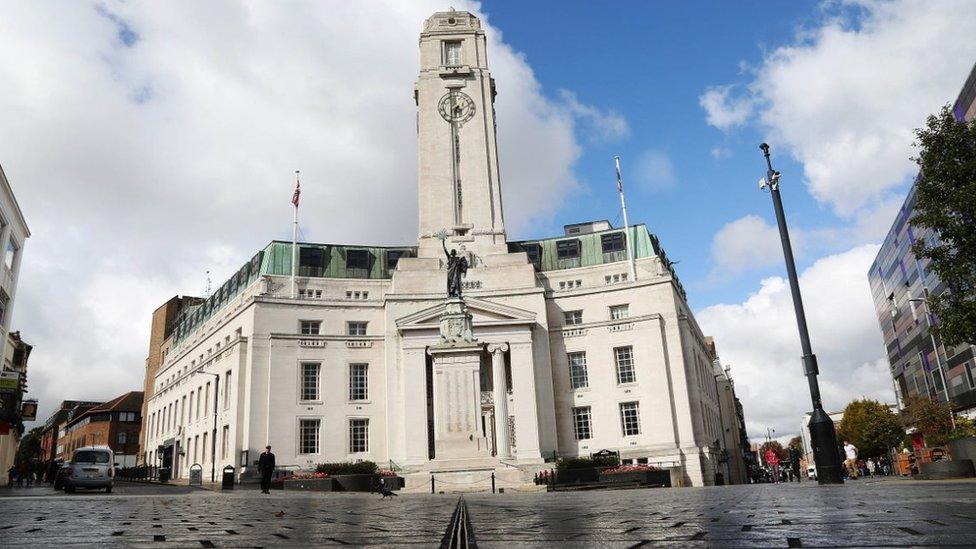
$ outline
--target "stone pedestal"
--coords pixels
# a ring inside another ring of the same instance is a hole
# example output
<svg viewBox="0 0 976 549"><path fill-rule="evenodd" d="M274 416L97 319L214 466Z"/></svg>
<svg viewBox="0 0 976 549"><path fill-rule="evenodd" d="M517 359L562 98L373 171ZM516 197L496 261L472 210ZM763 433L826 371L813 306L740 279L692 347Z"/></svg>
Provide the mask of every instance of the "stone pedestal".
<svg viewBox="0 0 976 549"><path fill-rule="evenodd" d="M480 371L483 345L476 342L472 332L472 320L462 299L457 297L447 299L445 310L440 319L441 343L430 347L428 351L432 358L434 397L435 460L483 457L489 455L488 443L481 430L481 408Z"/></svg>
<svg viewBox="0 0 976 549"><path fill-rule="evenodd" d="M433 347L429 351L432 357L433 367L435 426L435 460L482 457L489 455L486 440L482 435L480 421L481 414L479 373L481 363L482 345L469 343L465 344L449 344Z"/></svg>

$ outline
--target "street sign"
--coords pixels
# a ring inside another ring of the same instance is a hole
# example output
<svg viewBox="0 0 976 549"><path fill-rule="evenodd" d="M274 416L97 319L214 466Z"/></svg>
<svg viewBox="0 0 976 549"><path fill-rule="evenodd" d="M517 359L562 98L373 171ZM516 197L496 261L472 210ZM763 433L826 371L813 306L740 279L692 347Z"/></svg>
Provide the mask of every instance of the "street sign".
<svg viewBox="0 0 976 549"><path fill-rule="evenodd" d="M37 408L38 404L36 399L30 399L22 402L21 411L21 417L22 421L36 421Z"/></svg>
<svg viewBox="0 0 976 549"><path fill-rule="evenodd" d="M12 371L4 371L0 373L0 392L9 393L18 391L20 387L20 373Z"/></svg>

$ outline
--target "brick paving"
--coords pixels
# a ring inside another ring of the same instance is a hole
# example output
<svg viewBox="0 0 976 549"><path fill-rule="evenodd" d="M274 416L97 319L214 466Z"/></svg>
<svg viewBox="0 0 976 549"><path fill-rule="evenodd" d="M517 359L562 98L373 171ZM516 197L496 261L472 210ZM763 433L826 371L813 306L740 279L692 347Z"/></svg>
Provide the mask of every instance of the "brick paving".
<svg viewBox="0 0 976 549"><path fill-rule="evenodd" d="M976 547L976 482L925 483L899 480L878 481L858 481L835 487L819 487L814 484L771 485L562 493L470 494L465 496L478 547L705 547L902 547L935 546ZM395 546L438 546L457 502L455 495L404 494L393 500L381 500L377 494L274 493L268 497L251 490L222 493L189 488L159 487L118 483L114 494L80 492L71 496L44 488L29 491L4 490L0 503L0 545L5 547L81 545L107 547L234 547L360 545Z"/></svg>

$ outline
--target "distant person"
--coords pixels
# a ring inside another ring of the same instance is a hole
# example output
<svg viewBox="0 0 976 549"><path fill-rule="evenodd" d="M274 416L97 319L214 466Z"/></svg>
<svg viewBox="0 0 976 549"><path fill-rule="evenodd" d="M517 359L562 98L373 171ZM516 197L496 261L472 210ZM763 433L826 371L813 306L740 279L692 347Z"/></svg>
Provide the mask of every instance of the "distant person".
<svg viewBox="0 0 976 549"><path fill-rule="evenodd" d="M771 470L771 475L773 483L778 483L780 479L779 459L776 453L772 448L768 448L765 453L764 457Z"/></svg>
<svg viewBox="0 0 976 549"><path fill-rule="evenodd" d="M870 475L873 476L877 475L877 465L873 459L869 458L866 463L867 469Z"/></svg>
<svg viewBox="0 0 976 549"><path fill-rule="evenodd" d="M271 479L275 469L275 457L271 450L271 446L267 445L265 451L260 456L258 464L258 470L261 476L261 491L266 494L270 494L270 489Z"/></svg>
<svg viewBox="0 0 976 549"><path fill-rule="evenodd" d="M858 479L857 447L845 439L844 444L845 460L844 464L850 478L853 479Z"/></svg>
<svg viewBox="0 0 976 549"><path fill-rule="evenodd" d="M800 468L800 452L797 448L793 447L790 450L790 461L791 465L792 477L796 477L795 478L796 483L801 481Z"/></svg>
<svg viewBox="0 0 976 549"><path fill-rule="evenodd" d="M16 467L12 465L8 470L8 486L13 487L17 479L17 471Z"/></svg>

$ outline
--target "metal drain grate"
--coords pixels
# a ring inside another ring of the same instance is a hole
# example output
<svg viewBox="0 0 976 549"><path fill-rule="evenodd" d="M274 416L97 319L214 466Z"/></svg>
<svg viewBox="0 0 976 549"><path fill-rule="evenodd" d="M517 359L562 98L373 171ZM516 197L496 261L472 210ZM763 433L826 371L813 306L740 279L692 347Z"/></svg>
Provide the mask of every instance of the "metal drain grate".
<svg viewBox="0 0 976 549"><path fill-rule="evenodd" d="M441 549L476 549L477 547L466 504L462 495L458 501L457 505L441 543Z"/></svg>

